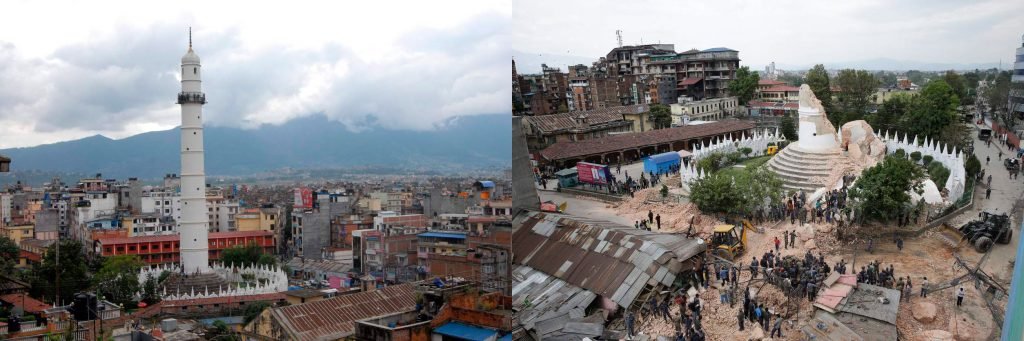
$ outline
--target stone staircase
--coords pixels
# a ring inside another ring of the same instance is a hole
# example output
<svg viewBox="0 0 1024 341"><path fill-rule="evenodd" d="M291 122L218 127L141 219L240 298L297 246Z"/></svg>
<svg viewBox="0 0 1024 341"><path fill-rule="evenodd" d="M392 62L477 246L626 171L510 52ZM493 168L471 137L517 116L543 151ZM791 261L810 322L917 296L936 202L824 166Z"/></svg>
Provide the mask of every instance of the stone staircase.
<svg viewBox="0 0 1024 341"><path fill-rule="evenodd" d="M228 289L230 283L218 275L213 273L208 273L188 275L184 275L177 273L171 273L158 289L161 293L165 287L167 294L179 293L190 293L194 291L196 294L203 293L208 289L210 293L214 293L219 292L219 288Z"/></svg>
<svg viewBox="0 0 1024 341"><path fill-rule="evenodd" d="M838 149L826 151L810 151L801 149L798 142L789 145L768 161L768 166L783 182L783 188L787 190L795 190L802 189L809 194L822 187L815 179L827 178L830 174L829 160L835 158L842 157Z"/></svg>

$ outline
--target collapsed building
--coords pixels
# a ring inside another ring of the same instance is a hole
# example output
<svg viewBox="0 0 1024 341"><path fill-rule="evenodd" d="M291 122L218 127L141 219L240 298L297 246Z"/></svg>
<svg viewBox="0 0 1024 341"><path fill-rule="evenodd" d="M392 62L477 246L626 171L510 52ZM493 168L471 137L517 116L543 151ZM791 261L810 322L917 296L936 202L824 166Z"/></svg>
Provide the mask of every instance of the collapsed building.
<svg viewBox="0 0 1024 341"><path fill-rule="evenodd" d="M603 322L623 309L637 309L651 294L656 295L666 289L680 287L696 281L696 270L701 266L706 245L699 239L688 238L683 234L667 234L648 231L610 222L568 215L528 211L517 215L513 222L514 230L512 239L514 262L518 266L513 272L513 305L516 310L517 335L537 339L577 339L606 335Z"/></svg>

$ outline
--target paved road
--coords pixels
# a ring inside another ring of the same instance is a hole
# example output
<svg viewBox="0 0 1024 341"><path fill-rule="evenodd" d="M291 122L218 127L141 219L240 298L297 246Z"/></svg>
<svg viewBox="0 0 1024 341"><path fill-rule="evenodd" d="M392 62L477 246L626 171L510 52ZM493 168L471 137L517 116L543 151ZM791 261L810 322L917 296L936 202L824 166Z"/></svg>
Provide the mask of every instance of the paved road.
<svg viewBox="0 0 1024 341"><path fill-rule="evenodd" d="M954 224L962 223L974 219L981 210L999 213L1009 213L1011 217L1011 225L1014 231L1009 245L995 244L988 261L984 265L985 271L1009 283L1012 274L1012 262L1016 255L1016 248L1020 241L1021 232L1020 225L1022 213L1022 207L1017 203L1024 203L1024 178L1020 178L1011 180L1002 160L1008 157L1015 156L1015 151L1011 151L1005 146L996 142L995 137L989 147L984 142L977 139L977 132L972 130L975 152L982 164L982 168L986 170L986 177L992 174L992 181L991 185L992 193L990 199L985 199L986 186L982 184L976 194L977 202L973 211L965 212L964 216L954 219ZM971 249L960 252L973 259L980 259L981 255ZM987 165L985 160L987 156L990 160ZM1001 159L998 151L1003 151Z"/></svg>

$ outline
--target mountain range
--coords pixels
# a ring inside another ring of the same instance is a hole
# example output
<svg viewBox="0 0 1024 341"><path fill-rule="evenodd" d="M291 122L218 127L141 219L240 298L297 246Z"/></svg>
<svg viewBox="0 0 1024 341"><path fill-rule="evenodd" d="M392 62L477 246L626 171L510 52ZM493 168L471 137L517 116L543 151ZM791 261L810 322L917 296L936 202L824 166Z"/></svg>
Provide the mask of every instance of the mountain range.
<svg viewBox="0 0 1024 341"><path fill-rule="evenodd" d="M263 125L254 129L223 127L207 127L204 132L206 174L210 175L237 176L281 169L319 169L370 166L383 166L413 169L448 170L509 167L511 159L511 115L492 114L452 118L441 127L431 131L392 130L381 128L352 133L341 124L318 115L294 119L281 125ZM170 173L180 173L180 130L175 129L148 132L116 140L99 135L69 141L23 148L0 149L0 154L11 157L11 174L43 171L82 174L102 173L105 178L138 177L144 179L155 179Z"/></svg>

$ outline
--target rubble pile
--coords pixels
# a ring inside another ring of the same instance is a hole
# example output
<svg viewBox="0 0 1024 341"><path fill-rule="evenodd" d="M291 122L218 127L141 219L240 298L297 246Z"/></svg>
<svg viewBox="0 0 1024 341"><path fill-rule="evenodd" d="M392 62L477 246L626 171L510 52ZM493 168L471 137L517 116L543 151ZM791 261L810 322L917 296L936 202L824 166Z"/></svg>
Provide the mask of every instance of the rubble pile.
<svg viewBox="0 0 1024 341"><path fill-rule="evenodd" d="M725 224L720 220L704 214L693 203L668 203L647 201L648 195L656 195L660 196L658 187L636 191L634 197L615 205L608 205L618 215L634 221L640 221L648 219L648 211L661 216L661 228L659 232L672 233L686 232L689 227L690 219L693 218L693 233L703 236L710 235L715 225ZM656 226L652 223L652 231L658 231Z"/></svg>

